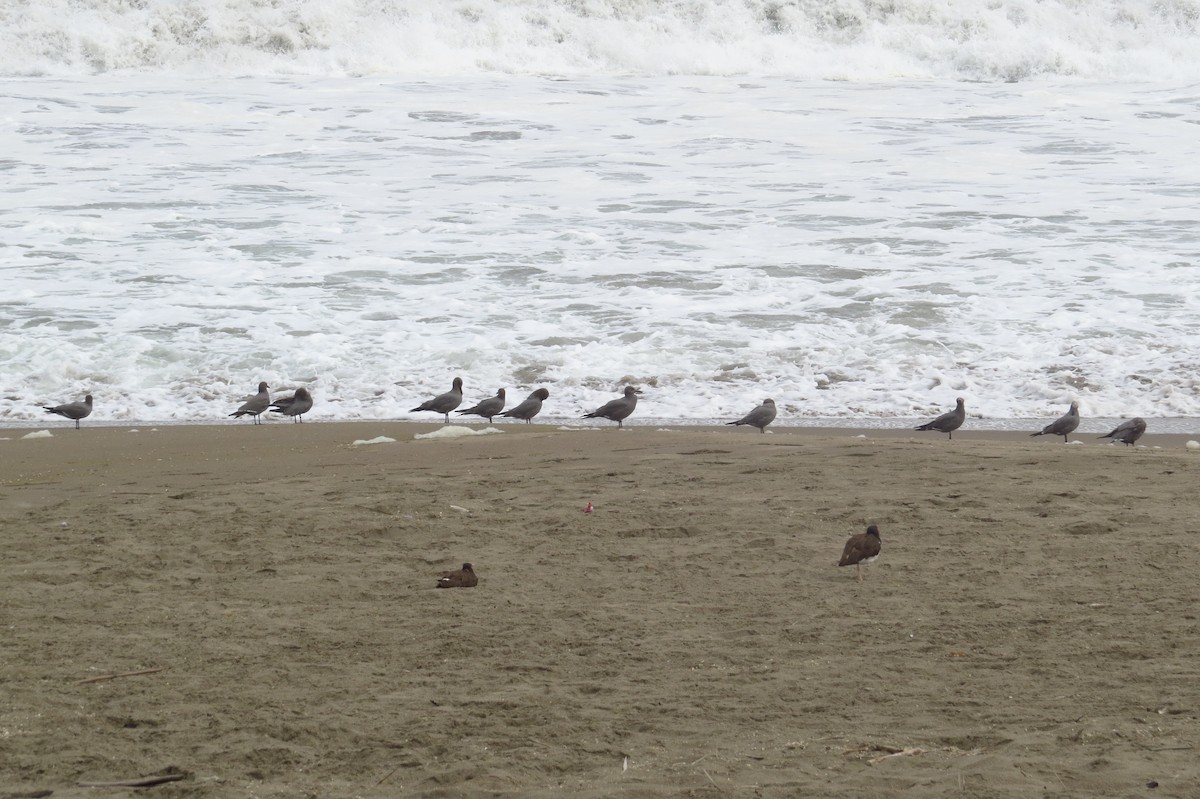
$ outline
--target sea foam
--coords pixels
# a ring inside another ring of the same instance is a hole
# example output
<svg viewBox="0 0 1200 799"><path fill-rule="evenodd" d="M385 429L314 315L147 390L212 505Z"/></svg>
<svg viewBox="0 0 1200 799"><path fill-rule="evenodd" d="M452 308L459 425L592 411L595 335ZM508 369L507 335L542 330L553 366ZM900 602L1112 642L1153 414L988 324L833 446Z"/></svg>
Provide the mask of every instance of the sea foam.
<svg viewBox="0 0 1200 799"><path fill-rule="evenodd" d="M541 385L552 393L538 422L574 420L635 384L644 390L631 425L737 419L768 396L780 406L779 427L815 419L899 419L932 415L965 395L969 412L992 419L1056 417L1077 398L1086 417L1199 417L1200 288L1192 278L1200 245L1200 87L1099 81L833 83L772 77L337 79L300 77L229 79L134 73L91 78L12 80L0 108L11 129L4 155L6 205L0 216L6 258L0 311L0 420L43 421L43 406L95 395L96 413L85 422L222 421L265 379L276 396L304 385L314 393L313 420L399 418L462 375L468 405L507 387L510 406Z"/></svg>

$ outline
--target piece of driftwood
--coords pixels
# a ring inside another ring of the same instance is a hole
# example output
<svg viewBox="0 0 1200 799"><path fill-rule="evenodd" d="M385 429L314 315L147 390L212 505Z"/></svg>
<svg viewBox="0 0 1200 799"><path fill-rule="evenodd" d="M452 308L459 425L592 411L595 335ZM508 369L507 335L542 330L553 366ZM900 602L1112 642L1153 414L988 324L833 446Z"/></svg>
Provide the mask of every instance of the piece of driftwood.
<svg viewBox="0 0 1200 799"><path fill-rule="evenodd" d="M845 750L843 754L877 751L885 752L885 754L869 759L867 763L874 765L884 760L895 757L925 754L927 750L919 747L897 747L880 744L870 744L851 749Z"/></svg>
<svg viewBox="0 0 1200 799"><path fill-rule="evenodd" d="M886 759L897 757L924 754L927 750L917 747L910 747L891 752L868 760L869 764L874 765Z"/></svg>
<svg viewBox="0 0 1200 799"><path fill-rule="evenodd" d="M383 783L401 768L403 766L397 766L389 772L374 785L377 787Z"/></svg>
<svg viewBox="0 0 1200 799"><path fill-rule="evenodd" d="M164 667L153 668L112 674L98 676L78 681L76 684L80 685L93 683L126 677L146 675L163 671Z"/></svg>
<svg viewBox="0 0 1200 799"><path fill-rule="evenodd" d="M113 787L150 787L165 783L177 781L185 779L188 774L180 772L174 772L166 774L154 775L146 777L112 781L88 782L83 781L76 783L80 787L98 787L102 788Z"/></svg>
<svg viewBox="0 0 1200 799"><path fill-rule="evenodd" d="M843 754L872 752L879 751L891 753L895 753L903 751L903 747L896 747L883 744L865 744L860 746L844 750Z"/></svg>

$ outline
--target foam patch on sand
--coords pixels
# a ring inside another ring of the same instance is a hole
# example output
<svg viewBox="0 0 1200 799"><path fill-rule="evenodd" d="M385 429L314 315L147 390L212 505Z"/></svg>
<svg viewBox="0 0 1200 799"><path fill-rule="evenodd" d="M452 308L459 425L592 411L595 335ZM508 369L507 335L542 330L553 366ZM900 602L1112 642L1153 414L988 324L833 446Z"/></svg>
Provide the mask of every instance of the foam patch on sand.
<svg viewBox="0 0 1200 799"><path fill-rule="evenodd" d="M49 438L53 437L52 433L48 430L39 430L41 431L31 432L21 437L22 440L29 439L34 439Z"/></svg>
<svg viewBox="0 0 1200 799"><path fill-rule="evenodd" d="M375 438L367 440L356 440L352 442L352 446L368 445L388 443L395 443L396 439L384 436L379 436Z"/></svg>
<svg viewBox="0 0 1200 799"><path fill-rule="evenodd" d="M447 426L428 433L415 434L413 438L417 440L434 439L450 439L471 436L494 434L502 433L503 431L494 427L489 427L480 429L476 429L460 426Z"/></svg>

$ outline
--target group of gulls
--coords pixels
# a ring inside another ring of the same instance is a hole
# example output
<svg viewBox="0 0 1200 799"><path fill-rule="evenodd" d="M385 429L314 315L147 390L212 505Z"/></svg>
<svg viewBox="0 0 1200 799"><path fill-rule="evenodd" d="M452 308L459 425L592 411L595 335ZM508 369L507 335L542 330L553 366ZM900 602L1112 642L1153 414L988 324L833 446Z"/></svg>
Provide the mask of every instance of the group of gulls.
<svg viewBox="0 0 1200 799"><path fill-rule="evenodd" d="M259 415L268 410L292 417L295 422L302 422L302 416L313 407L313 398L306 388L298 388L292 396L282 398L272 402L269 393L269 385L265 382L260 382L257 393L249 398L230 416L234 417L251 416L254 423L260 424ZM52 406L42 406L46 412L64 417L75 422L75 428L80 429L80 420L89 416L93 409L93 395L87 394L83 401Z"/></svg>
<svg viewBox="0 0 1200 799"><path fill-rule="evenodd" d="M528 424L541 411L542 403L551 396L545 388L536 389L522 402L513 409L504 412L506 393L504 388L500 388L494 396L486 398L469 408L456 411L461 415L476 415L486 418L490 424L495 416L499 416L524 420ZM636 406L640 390L632 386L626 386L622 397L612 400L581 418L605 418L617 422L619 427L623 427L623 420L632 414ZM455 411L464 400L462 378L454 377L450 391L435 397L412 409L411 412L430 411L444 415L447 424L450 420L449 413Z"/></svg>
<svg viewBox="0 0 1200 799"><path fill-rule="evenodd" d="M495 416L524 420L527 424L541 412L543 402L551 396L546 388L538 388L514 408L505 411L506 391L501 387L495 395L484 399L469 408L458 410L464 399L462 378L455 376L450 390L413 408L411 412L429 411L444 415L447 424L450 420L450 413L456 411L461 415L476 415L487 419L490 424ZM261 424L260 415L268 410L292 418L294 422L303 422L303 416L313 408L313 398L307 389L299 388L290 396L272 401L268 383L260 381L257 393L249 397L230 417L250 416L254 424ZM623 395L580 417L614 420L622 429L623 421L636 410L640 389L626 385ZM921 431L931 430L946 433L951 440L952 434L962 426L966 418L965 400L961 397L956 400L956 408L914 429ZM1079 404L1073 401L1067 413L1031 436L1061 435L1066 443L1080 423ZM765 428L775 420L777 412L774 400L767 399L740 419L726 424L753 426L765 434ZM1146 431L1146 420L1137 417L1122 423L1109 433L1098 438L1107 438L1132 446ZM74 421L77 429L80 420L90 415L93 408L93 397L89 393L83 401L55 406L43 406L46 411Z"/></svg>
<svg viewBox="0 0 1200 799"><path fill-rule="evenodd" d="M506 391L501 387L494 396L486 398L469 408L456 411L461 415L475 415L486 418L490 424L495 416L513 418L523 420L528 424L541 411L542 403L551 396L546 388L536 389L522 402L510 410L504 411L506 400ZM428 400L409 412L430 411L443 414L447 424L450 420L449 414L461 405L464 397L462 378L454 377L450 391Z"/></svg>
<svg viewBox="0 0 1200 799"><path fill-rule="evenodd" d="M962 397L956 399L956 406L954 410L944 413L933 420L914 429L921 431L930 430L947 433L948 438L952 439L952 433L961 427L966 418L965 401ZM1076 430L1081 420L1078 401L1072 401L1067 413L1031 436L1052 435L1062 435L1065 443L1069 441L1069 434ZM1145 421L1140 416L1120 423L1113 431L1097 438L1107 438L1132 446L1144 433L1147 426Z"/></svg>
<svg viewBox="0 0 1200 799"><path fill-rule="evenodd" d="M265 382L260 382L257 393L249 398L234 412L228 415L237 418L250 415L254 424L261 424L260 414L268 410L287 416L293 417L294 423L303 421L302 416L312 408L313 400L309 391L304 388L297 389L293 395L272 402L270 398L269 385Z"/></svg>

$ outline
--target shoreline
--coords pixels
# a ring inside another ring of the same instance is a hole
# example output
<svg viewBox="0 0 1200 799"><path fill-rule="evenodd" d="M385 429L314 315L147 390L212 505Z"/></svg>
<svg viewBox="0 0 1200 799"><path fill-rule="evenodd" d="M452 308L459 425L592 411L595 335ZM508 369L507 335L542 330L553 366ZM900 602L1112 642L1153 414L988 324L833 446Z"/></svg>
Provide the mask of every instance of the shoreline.
<svg viewBox="0 0 1200 799"><path fill-rule="evenodd" d="M934 417L845 418L833 417L796 418L774 422L767 429L767 433L830 431L837 434L848 432L876 434L910 433L937 435L929 431L915 431L915 427ZM579 431L616 428L615 424L602 419L598 425L575 417L546 416L530 426L516 420L496 419L490 424L481 419L452 418L449 427L512 429L530 427L546 430ZM169 429L192 427L211 428L253 426L249 421L220 418L208 420L83 420L82 428L119 429L159 427ZM954 435L1006 433L1028 436L1053 421L1055 417L994 419L970 418ZM626 419L625 430L655 430L702 431L742 429L719 420L696 420L641 418ZM1147 417L1148 429L1144 437L1164 435L1200 437L1200 417ZM318 416L296 426L319 425L402 425L425 429L446 426L444 422L434 422L432 416L427 419L390 418L382 419L325 419ZM0 430L74 429L73 423L56 416L43 419L21 420L0 418ZM1129 417L1085 417L1071 439L1103 435ZM291 418L264 417L264 427L293 425Z"/></svg>
<svg viewBox="0 0 1200 799"><path fill-rule="evenodd" d="M463 422L441 423L401 420L314 421L297 424L282 420L272 424L255 425L245 422L94 423L89 426L86 422L77 432L72 424L0 425L0 444L21 441L31 433L47 431L56 439L80 434L86 441L89 433L183 436L202 449L204 436L247 426L265 437L265 431L293 429L297 441L318 439L334 445L385 436L404 442L444 429L469 431L496 430L499 436L532 432L542 436L561 436L616 433L636 443L640 436L708 434L731 436L731 442L745 436L766 442L780 437L804 441L832 441L852 438L869 440L955 443L977 441L1016 443L1025 442L1033 446L1064 443L1059 436L1032 436L1029 427L1010 429L964 427L954 432L953 440L935 431L917 431L908 426L880 427L845 425L781 426L771 425L764 434L748 426L739 427L720 424L629 424L622 430L611 424L605 426L557 423L527 425L517 422ZM1200 439L1200 433L1156 431L1155 420L1150 420L1151 426L1133 448L1183 449L1189 441ZM1114 420L1095 431L1083 429L1073 432L1065 446L1115 445L1101 436L1121 420ZM469 442L478 436L465 432L452 438Z"/></svg>

